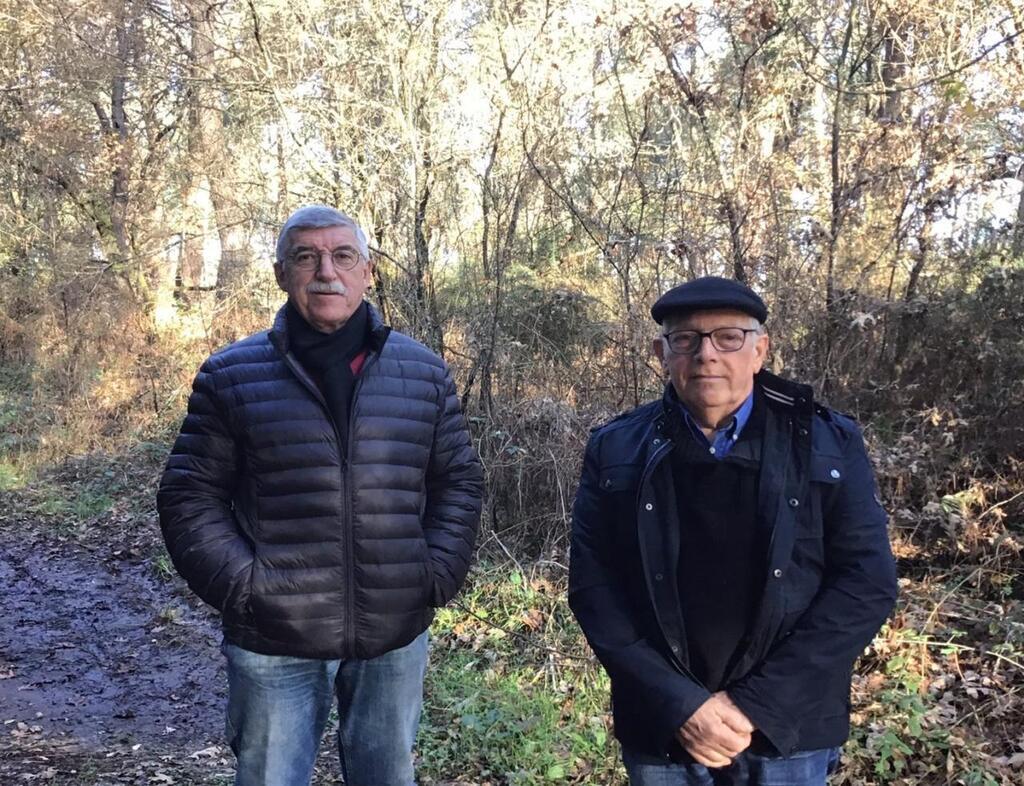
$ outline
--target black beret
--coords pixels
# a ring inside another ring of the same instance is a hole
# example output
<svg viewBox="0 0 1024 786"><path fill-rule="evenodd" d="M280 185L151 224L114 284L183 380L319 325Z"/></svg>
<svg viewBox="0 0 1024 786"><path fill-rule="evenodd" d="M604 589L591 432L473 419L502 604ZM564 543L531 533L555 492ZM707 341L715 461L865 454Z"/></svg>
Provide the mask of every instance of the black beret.
<svg viewBox="0 0 1024 786"><path fill-rule="evenodd" d="M661 296L651 308L652 316L660 325L669 314L684 314L702 310L721 309L733 309L741 311L755 318L761 323L767 319L767 307L761 298L751 289L738 281L714 276L698 278L673 288Z"/></svg>

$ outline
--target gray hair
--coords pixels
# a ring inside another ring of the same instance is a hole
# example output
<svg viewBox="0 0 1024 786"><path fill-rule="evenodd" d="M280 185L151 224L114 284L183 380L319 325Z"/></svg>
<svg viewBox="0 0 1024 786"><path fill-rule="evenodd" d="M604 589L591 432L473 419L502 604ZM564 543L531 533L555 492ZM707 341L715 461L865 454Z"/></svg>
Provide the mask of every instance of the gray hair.
<svg viewBox="0 0 1024 786"><path fill-rule="evenodd" d="M276 260L282 266L286 261L291 248L291 234L294 230L317 229L339 226L351 229L356 237L358 251L364 262L369 261L369 252L367 239L365 233L353 219L334 208L324 205L315 204L304 206L293 212L286 221L279 234L276 245Z"/></svg>
<svg viewBox="0 0 1024 786"><path fill-rule="evenodd" d="M681 314L677 312L666 315L661 325L663 333L671 329L672 325L677 324L681 320L685 318L688 314ZM746 315L750 320L749 324L750 328L756 330L758 335L766 333L765 325L756 318L750 315Z"/></svg>

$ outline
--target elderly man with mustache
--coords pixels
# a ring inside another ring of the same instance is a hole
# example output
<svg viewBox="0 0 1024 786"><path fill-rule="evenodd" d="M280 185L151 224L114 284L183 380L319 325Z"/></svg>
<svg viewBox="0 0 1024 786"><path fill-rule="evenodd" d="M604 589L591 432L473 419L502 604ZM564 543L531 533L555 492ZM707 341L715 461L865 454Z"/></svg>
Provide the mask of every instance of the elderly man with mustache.
<svg viewBox="0 0 1024 786"><path fill-rule="evenodd" d="M237 760L236 786L306 786L311 778L319 745L335 695L339 714L338 745L346 786L409 786L414 783L412 752L419 720L427 655L427 630L436 609L453 598L465 578L481 511L482 475L445 362L421 344L386 326L363 296L373 278L366 237L354 221L333 208L315 205L298 209L283 226L277 244L276 279L288 298L270 329L225 347L205 361L195 380L187 414L163 475L158 495L161 530L175 566L198 596L221 612L228 680L227 734Z"/></svg>

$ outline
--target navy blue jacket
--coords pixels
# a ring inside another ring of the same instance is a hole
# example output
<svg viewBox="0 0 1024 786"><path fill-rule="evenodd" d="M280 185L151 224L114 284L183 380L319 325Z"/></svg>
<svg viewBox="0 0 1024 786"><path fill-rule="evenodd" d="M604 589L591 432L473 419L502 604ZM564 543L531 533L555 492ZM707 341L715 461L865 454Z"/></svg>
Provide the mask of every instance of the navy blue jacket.
<svg viewBox="0 0 1024 786"><path fill-rule="evenodd" d="M455 595L466 575L481 511L482 471L459 407L454 384L442 359L414 340L383 325L370 308L370 346L353 394L347 440L344 445L321 392L289 348L283 308L272 329L237 342L209 357L196 376L185 419L166 466L157 496L161 527L173 563L197 595L222 613L225 637L231 643L256 652L314 658L371 658L410 642L430 624L435 609Z"/></svg>
<svg viewBox="0 0 1024 786"><path fill-rule="evenodd" d="M813 402L810 388L761 372L754 381L765 408L757 521L766 533L765 583L754 625L742 643L743 654L726 678L726 691L773 747L783 754L839 745L848 737L850 669L892 610L897 590L895 567L887 535L887 516L882 508L860 431L852 420ZM625 746L642 753L674 757L682 753L673 734L711 694L690 674L676 572L682 543L669 455L676 440L689 439L676 407L667 397L625 414L593 432L586 450L581 481L573 509L569 602L591 646L611 679L615 734Z"/></svg>

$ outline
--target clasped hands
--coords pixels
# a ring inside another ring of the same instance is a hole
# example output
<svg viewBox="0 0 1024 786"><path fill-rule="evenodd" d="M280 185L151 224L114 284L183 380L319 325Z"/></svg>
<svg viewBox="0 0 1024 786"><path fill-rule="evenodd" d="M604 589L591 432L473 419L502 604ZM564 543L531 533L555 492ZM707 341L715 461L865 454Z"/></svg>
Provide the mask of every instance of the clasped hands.
<svg viewBox="0 0 1024 786"><path fill-rule="evenodd" d="M708 767L724 767L729 765L734 757L750 746L754 726L742 711L736 706L724 691L715 693L701 705L675 734L679 742L695 761Z"/></svg>

